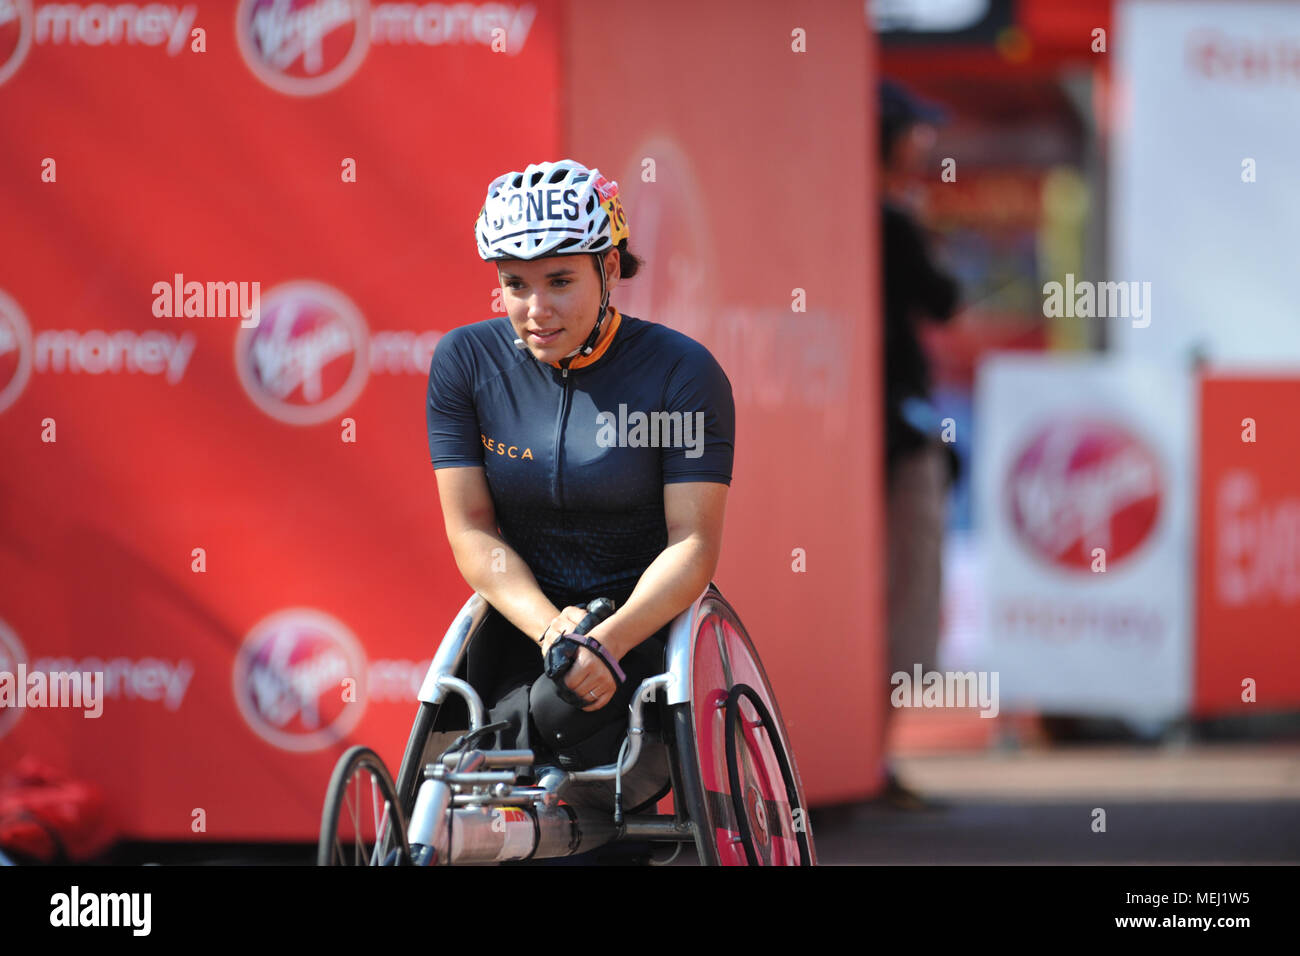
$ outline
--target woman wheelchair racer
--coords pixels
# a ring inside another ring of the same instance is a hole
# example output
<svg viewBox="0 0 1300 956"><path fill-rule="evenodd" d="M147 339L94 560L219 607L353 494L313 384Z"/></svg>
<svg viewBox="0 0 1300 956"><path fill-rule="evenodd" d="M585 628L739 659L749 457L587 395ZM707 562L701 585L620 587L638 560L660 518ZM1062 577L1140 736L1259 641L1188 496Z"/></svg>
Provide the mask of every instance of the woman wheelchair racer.
<svg viewBox="0 0 1300 956"><path fill-rule="evenodd" d="M466 676L495 720L510 720L497 746L534 749L542 760L578 770L614 761L626 732L627 707L642 678L661 672L668 624L703 592L717 569L734 448L734 409L730 382L705 346L665 326L622 314L608 303L611 291L638 271L616 183L569 159L505 174L492 181L475 226L479 255L496 263L507 315L460 326L442 337L430 365L427 411L429 442L449 542L460 574L493 610L467 651ZM594 644L580 648L562 683L584 706L566 703L558 683L543 674L546 651L587 616L583 605L599 596L614 600L616 612L588 632ZM668 779L666 753L645 749L636 769L622 784L629 813L663 795ZM611 785L596 785L595 804L610 803Z"/></svg>

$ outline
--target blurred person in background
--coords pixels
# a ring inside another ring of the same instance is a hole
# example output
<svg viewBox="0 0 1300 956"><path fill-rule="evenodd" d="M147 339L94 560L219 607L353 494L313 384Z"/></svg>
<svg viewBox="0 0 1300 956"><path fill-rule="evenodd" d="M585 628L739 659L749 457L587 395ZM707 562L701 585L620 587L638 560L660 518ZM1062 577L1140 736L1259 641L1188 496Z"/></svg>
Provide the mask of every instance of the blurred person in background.
<svg viewBox="0 0 1300 956"><path fill-rule="evenodd" d="M920 219L924 177L936 174L929 161L942 113L887 79L880 84L881 200L886 462L887 472L887 612L888 676L900 671L910 674L919 662L923 672L936 669L941 599L941 562L948 487L955 476L956 457L940 439L939 417L930 402L931 378L929 363L918 336L919 322L947 322L957 309L959 287L933 260ZM878 800L899 809L929 809L941 806L903 785L886 756L886 783ZM888 705L882 727L886 746L895 707Z"/></svg>

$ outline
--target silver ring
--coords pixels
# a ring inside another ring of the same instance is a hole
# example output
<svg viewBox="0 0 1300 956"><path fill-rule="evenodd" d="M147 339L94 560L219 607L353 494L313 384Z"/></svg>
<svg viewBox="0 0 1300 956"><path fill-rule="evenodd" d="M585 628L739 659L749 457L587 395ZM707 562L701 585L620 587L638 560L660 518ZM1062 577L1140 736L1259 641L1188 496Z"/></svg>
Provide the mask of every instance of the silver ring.
<svg viewBox="0 0 1300 956"><path fill-rule="evenodd" d="M597 699L597 695L593 688L593 690L589 691L589 698L593 700Z"/></svg>

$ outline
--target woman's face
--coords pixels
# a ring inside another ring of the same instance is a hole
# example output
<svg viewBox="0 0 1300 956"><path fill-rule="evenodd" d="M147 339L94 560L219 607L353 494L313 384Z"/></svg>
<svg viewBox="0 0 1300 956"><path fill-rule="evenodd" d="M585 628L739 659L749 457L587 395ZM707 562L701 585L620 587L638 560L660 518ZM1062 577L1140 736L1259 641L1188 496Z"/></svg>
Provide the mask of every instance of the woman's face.
<svg viewBox="0 0 1300 956"><path fill-rule="evenodd" d="M557 362L584 344L595 323L601 300L601 283L592 254L578 254L533 260L505 260L498 262L498 271L506 309L516 334L539 361ZM611 249L606 254L607 288L612 291L618 281L618 251Z"/></svg>

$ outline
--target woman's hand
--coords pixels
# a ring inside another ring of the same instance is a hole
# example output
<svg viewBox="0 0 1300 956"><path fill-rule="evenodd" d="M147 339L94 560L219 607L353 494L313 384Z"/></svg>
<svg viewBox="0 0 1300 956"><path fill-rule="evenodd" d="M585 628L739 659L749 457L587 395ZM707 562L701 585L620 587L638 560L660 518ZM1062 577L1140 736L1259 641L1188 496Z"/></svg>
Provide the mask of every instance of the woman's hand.
<svg viewBox="0 0 1300 956"><path fill-rule="evenodd" d="M593 652L583 646L579 651L573 665L566 676L565 683L568 688L585 701L590 701L589 705L582 708L584 712L599 710L611 701L617 689L617 683L608 666Z"/></svg>
<svg viewBox="0 0 1300 956"><path fill-rule="evenodd" d="M573 606L568 606L561 611L550 623L546 629L544 638L540 643L541 652L544 660L551 644L561 635L573 631L581 623L588 613L584 608Z"/></svg>
<svg viewBox="0 0 1300 956"><path fill-rule="evenodd" d="M590 703L583 711L599 710L611 700L617 688L617 684L607 665L588 649L583 647L579 651L565 679L566 686L578 696ZM541 652L544 659L551 645L562 635L574 631L589 613L584 607L568 606L552 621L541 644ZM613 653L605 642L601 642L614 659L618 660L621 656Z"/></svg>

